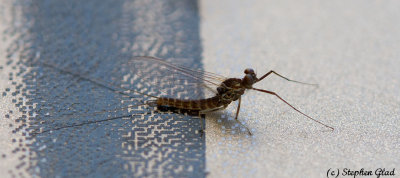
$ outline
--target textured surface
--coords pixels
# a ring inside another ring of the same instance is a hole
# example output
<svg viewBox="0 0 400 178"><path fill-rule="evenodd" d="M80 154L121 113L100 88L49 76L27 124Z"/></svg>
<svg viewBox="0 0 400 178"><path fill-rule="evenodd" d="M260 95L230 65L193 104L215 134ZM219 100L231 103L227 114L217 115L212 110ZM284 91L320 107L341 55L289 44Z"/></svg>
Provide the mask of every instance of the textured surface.
<svg viewBox="0 0 400 178"><path fill-rule="evenodd" d="M232 120L235 110L234 104L226 110L207 117L206 141L207 147L207 172L209 177L325 177L328 169L344 168L374 170L378 168L395 169L398 178L400 161L400 69L400 23L400 3L396 1L380 1L358 0L350 1L284 0L215 1L205 0L200 1L201 26L201 43L199 40L197 5L182 1L164 2L152 1L68 1L17 1L0 0L0 92L0 170L3 175L38 175L43 177L61 175L109 176L144 175L205 176L204 140L197 132L200 122L163 114L164 118L175 122L178 127L163 128L162 123L152 114L135 123L133 118L126 118L51 131L47 129L109 118L105 115L74 118L68 121L52 120L63 114L89 112L125 106L138 102L99 86L47 67L35 67L19 73L29 60L48 60L77 72L84 73L110 81L112 76L107 75L119 65L116 61L125 59L132 55L152 55L160 57L192 58L187 64L200 69L201 44L203 49L202 57L205 70L233 77L242 77L244 68L253 67L259 75L273 69L283 75L297 80L319 84L319 88L293 84L273 75L255 86L275 91L301 110L315 118L335 128L334 133L295 112L275 97L256 92L250 92L244 97L239 118L254 134L250 137ZM164 129L168 130L167 135L181 134L163 147L159 145L165 142L153 138ZM151 134L143 133L147 125L159 124L162 129L154 128ZM135 111L120 111L111 115L124 115L136 112L147 112L146 107ZM29 118L29 110L35 111L44 122ZM144 142L152 145L150 150L140 149ZM34 137L26 133L47 131ZM144 134L134 136L135 129ZM126 80L111 80L123 84ZM34 104L28 101L41 101Z"/></svg>
<svg viewBox="0 0 400 178"><path fill-rule="evenodd" d="M247 127L253 130L254 137L247 138L245 133L222 132L222 127L231 127L220 116L233 116L235 112L234 106L216 116L207 116L207 167L210 177L325 177L329 168L348 168L352 170L366 169L374 171L378 168L396 169L396 177L400 176L400 67L400 5L399 1L367 1L363 0L345 1L287 0L280 1L266 0L235 1L229 0L224 1L202 0L200 4L202 21L201 28L205 69L229 76L242 77L244 68L253 67L260 76L272 69L292 79L319 84L320 88L316 88L290 83L273 75L254 86L275 91L301 110L315 118L334 127L336 131L332 132L297 113L275 97L254 91L249 93L243 98L242 109L239 117Z"/></svg>
<svg viewBox="0 0 400 178"><path fill-rule="evenodd" d="M198 131L202 128L200 120L179 114L155 112L154 108L142 106L119 110L119 108L141 104L146 98L140 95L132 93L121 95L118 87L106 87L72 74L95 78L116 86L141 90L149 89L144 84L139 88L141 79L135 78L130 72L136 70L122 65L133 56L148 55L166 58L186 58L185 65L201 69L198 8L195 1L127 1L123 0L109 1L55 1L51 0L29 1L22 0L9 3L1 3L3 11L1 25L2 34L1 57L1 125L2 129L0 158L2 175L14 176L33 175L44 177L119 177L146 176L201 177L205 175L205 153L204 136ZM97 114L92 114L99 111L117 109L116 111ZM152 78L155 71L149 69L147 78ZM178 95L184 95L177 88L173 88Z"/></svg>

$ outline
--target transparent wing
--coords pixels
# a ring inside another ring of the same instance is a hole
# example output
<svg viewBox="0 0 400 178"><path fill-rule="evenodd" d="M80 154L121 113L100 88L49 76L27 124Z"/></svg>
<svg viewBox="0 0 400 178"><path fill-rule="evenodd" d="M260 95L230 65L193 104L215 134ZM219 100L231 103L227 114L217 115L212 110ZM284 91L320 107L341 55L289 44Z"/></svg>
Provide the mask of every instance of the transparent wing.
<svg viewBox="0 0 400 178"><path fill-rule="evenodd" d="M161 59L152 57L140 56L142 57L136 57L123 61L119 61L116 68L109 74L114 77L113 80L114 84L116 82L125 87L140 92L156 96L169 97L183 99L199 99L215 95L216 89L217 86L227 78L220 75L200 70L193 69Z"/></svg>
<svg viewBox="0 0 400 178"><path fill-rule="evenodd" d="M118 60L116 63L106 66L96 62L91 71L79 71L79 65L73 65L73 67L66 67L54 64L50 62L42 62L35 64L48 67L60 72L76 77L70 81L70 85L81 85L80 81L90 82L102 88L121 94L121 108L112 108L99 110L95 112L80 114L61 114L57 111L54 117L52 113L41 117L53 117L54 127L47 130L36 130L31 134L36 135L53 131L65 128L77 127L90 124L132 117L138 117L143 115L143 112L150 113L154 113L154 100L148 100L149 95L170 97L184 99L198 99L206 97L209 95L214 95L214 91L219 84L227 78L216 74L188 68L178 64L176 65L161 59L150 57L137 57L127 60ZM88 117L93 117L93 120L83 121ZM137 96L141 93L148 94L146 95ZM83 85L85 89L93 90Z"/></svg>

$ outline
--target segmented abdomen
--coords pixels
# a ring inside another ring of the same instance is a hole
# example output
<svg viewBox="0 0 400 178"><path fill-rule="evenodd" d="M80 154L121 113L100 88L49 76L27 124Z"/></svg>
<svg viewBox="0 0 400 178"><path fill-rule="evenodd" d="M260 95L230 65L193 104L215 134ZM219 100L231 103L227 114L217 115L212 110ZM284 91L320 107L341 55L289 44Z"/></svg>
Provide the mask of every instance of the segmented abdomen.
<svg viewBox="0 0 400 178"><path fill-rule="evenodd" d="M191 110L197 110L201 111L204 110L217 108L223 105L219 104L219 98L215 96L216 97L206 98L208 99L190 100L184 100L180 99L170 98L161 97L157 99L157 105L162 106L175 107L175 108Z"/></svg>

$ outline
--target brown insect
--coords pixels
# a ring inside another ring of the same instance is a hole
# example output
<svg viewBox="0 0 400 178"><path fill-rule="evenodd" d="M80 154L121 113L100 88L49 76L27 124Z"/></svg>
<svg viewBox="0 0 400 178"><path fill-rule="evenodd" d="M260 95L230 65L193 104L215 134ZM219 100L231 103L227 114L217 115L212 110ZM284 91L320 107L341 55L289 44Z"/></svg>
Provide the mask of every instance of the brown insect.
<svg viewBox="0 0 400 178"><path fill-rule="evenodd" d="M135 90L124 87L122 83L117 84L103 81L99 79L87 77L73 72L69 70L62 69L52 64L43 64L46 66L66 72L104 87L108 88L119 89L118 93L123 94L127 92L137 93L154 99L149 100L140 105L154 105L160 107L167 107L188 110L202 113L206 113L225 109L232 101L238 101L237 111L234 120L238 120L241 102L241 96L248 90L254 90L273 95L277 97L296 111L308 118L334 131L334 128L323 123L305 114L290 104L274 92L252 87L255 83L259 82L267 77L272 73L288 81L294 82L307 85L317 85L292 80L285 77L272 70L258 78L253 69L249 68L244 70L244 78L227 78L217 74L188 68L180 65L176 65L159 58L144 56L139 56L126 61L120 61L122 67L110 72L111 76L120 76L126 83L137 84ZM147 92L142 92L142 90L147 90ZM252 133L246 128L250 134ZM129 106L134 107L139 105Z"/></svg>

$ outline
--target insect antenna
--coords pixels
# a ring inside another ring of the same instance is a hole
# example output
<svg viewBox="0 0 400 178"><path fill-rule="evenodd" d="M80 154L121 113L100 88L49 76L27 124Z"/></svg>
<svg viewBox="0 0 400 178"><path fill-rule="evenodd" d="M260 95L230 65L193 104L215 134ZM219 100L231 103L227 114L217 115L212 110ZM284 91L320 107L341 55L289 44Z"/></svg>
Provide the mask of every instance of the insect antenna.
<svg viewBox="0 0 400 178"><path fill-rule="evenodd" d="M310 119L326 127L331 129L333 132L334 128L323 123L315 119L314 119L311 117L302 112L290 104L285 100L279 96L279 95L274 92L266 90L254 88L251 88L254 90L266 93L273 95L274 95L284 102L296 111L300 113Z"/></svg>

